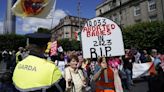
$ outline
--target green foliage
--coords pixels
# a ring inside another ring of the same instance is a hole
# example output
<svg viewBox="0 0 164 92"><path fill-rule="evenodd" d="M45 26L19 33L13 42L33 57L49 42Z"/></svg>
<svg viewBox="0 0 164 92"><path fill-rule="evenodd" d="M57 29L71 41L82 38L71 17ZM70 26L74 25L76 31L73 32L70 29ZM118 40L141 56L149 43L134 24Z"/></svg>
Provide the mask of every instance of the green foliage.
<svg viewBox="0 0 164 92"><path fill-rule="evenodd" d="M134 47L140 49L150 49L154 48L158 49L162 51L164 50L164 39L163 41L164 33L164 22L155 21L153 22L146 22L140 23L133 25L127 27L123 29L123 35L125 48L132 47Z"/></svg>
<svg viewBox="0 0 164 92"><path fill-rule="evenodd" d="M37 33L43 33L50 34L51 33L49 29L43 28L38 28Z"/></svg>
<svg viewBox="0 0 164 92"><path fill-rule="evenodd" d="M1 46L0 50L8 49L9 50L16 50L19 48L17 47L23 46L21 47L25 47L26 43L26 39L25 36L20 35L16 35L12 34L13 35L0 35L0 48Z"/></svg>
<svg viewBox="0 0 164 92"><path fill-rule="evenodd" d="M75 51L80 50L81 50L80 46L80 42L75 40L65 39L60 39L62 40L58 40L58 44L62 46L64 50L64 51L77 50Z"/></svg>

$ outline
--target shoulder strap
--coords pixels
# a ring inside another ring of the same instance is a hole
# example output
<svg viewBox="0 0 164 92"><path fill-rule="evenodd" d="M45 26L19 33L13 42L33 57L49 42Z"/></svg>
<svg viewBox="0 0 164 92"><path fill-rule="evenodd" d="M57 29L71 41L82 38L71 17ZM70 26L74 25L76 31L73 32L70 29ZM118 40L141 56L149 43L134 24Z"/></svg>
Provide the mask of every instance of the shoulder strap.
<svg viewBox="0 0 164 92"><path fill-rule="evenodd" d="M80 78L82 81L82 77L79 72L80 71L77 71Z"/></svg>
<svg viewBox="0 0 164 92"><path fill-rule="evenodd" d="M72 81L72 75L70 69L68 68L71 78Z"/></svg>
<svg viewBox="0 0 164 92"><path fill-rule="evenodd" d="M73 78L71 72L69 68L68 68L71 78L71 81L74 83L73 79L72 78ZM73 92L74 89L74 92L76 92L74 84L73 87L71 88L73 88L72 92Z"/></svg>

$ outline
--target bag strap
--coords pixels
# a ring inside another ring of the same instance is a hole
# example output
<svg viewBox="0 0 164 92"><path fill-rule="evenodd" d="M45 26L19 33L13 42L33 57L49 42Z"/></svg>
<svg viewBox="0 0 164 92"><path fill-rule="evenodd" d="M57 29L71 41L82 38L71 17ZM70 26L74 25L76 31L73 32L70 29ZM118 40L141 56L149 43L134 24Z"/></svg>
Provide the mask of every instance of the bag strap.
<svg viewBox="0 0 164 92"><path fill-rule="evenodd" d="M74 83L73 79L72 74L69 68L68 69L71 77L71 81ZM76 92L75 87L73 84L73 88L72 92L75 92ZM74 90L75 91L73 91L73 90Z"/></svg>
<svg viewBox="0 0 164 92"><path fill-rule="evenodd" d="M82 81L82 77L79 72L80 71L77 71L80 78Z"/></svg>

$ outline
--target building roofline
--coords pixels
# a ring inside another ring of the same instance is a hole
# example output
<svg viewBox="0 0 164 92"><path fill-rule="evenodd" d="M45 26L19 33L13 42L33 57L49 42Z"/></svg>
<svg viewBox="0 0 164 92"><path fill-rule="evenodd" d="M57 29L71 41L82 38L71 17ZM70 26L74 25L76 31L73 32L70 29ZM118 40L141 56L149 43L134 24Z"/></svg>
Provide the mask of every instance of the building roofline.
<svg viewBox="0 0 164 92"><path fill-rule="evenodd" d="M102 2L96 6L96 10L105 5L112 1L113 0L107 0Z"/></svg>
<svg viewBox="0 0 164 92"><path fill-rule="evenodd" d="M59 24L61 20L66 18L69 17L79 18L80 17L76 16L68 15L59 20L59 22L55 27L51 29L51 31L52 33L54 29L58 29L57 30L64 26L77 26L75 25L67 24L59 25ZM86 18L83 18L81 16L80 19L84 20L83 19L87 21L88 20L90 19Z"/></svg>
<svg viewBox="0 0 164 92"><path fill-rule="evenodd" d="M140 3L146 1L146 0L139 0L139 1L138 0L135 0L133 1L133 0L129 0L128 2L122 3L122 5L121 6L117 6L115 8L113 8L103 13L103 15L113 11L121 8L121 9L126 6L127 4L132 3L130 6L134 6L135 4ZM100 17L101 16L101 14L98 16L97 17ZM135 2L134 2L135 1Z"/></svg>
<svg viewBox="0 0 164 92"><path fill-rule="evenodd" d="M62 19L66 18L67 17L72 17L79 18L78 16L68 15L63 18ZM81 20L82 19L87 19L89 18L80 17Z"/></svg>

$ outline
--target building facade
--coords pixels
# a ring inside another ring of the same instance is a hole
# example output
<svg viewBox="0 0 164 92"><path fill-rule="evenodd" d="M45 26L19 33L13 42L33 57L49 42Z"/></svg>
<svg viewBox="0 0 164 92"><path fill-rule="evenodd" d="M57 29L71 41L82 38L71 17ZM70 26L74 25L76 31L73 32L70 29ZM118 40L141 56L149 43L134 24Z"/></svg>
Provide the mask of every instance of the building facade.
<svg viewBox="0 0 164 92"><path fill-rule="evenodd" d="M84 18L81 18L73 16L67 15L69 16L67 16L60 20L59 24L54 28L53 28L51 32L52 34L52 40L57 39L65 39L63 38L75 39L75 32L77 32L81 31L81 30L85 23L88 19Z"/></svg>
<svg viewBox="0 0 164 92"><path fill-rule="evenodd" d="M162 0L106 0L100 4L96 7L96 16L109 18L110 19L117 23L119 25L125 27L125 26L134 24L138 22L153 21L157 20L162 21L164 20L164 1Z"/></svg>

